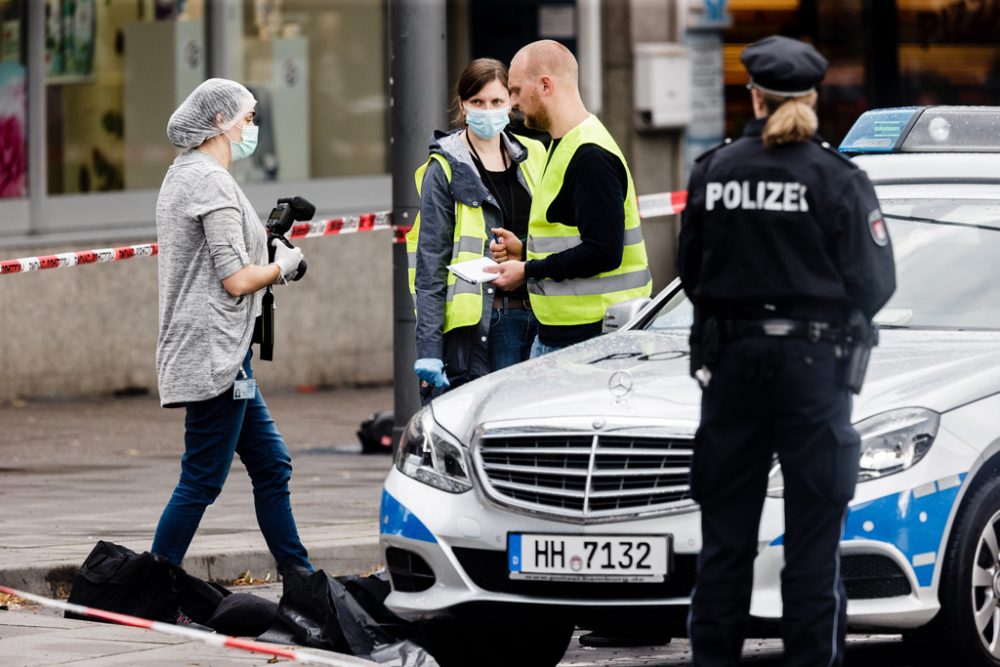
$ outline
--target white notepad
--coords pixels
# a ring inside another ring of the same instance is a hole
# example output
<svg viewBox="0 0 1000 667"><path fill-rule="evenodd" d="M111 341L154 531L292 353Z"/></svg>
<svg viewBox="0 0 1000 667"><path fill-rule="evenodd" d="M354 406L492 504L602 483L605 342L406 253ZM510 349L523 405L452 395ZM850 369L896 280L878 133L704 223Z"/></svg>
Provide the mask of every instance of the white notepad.
<svg viewBox="0 0 1000 667"><path fill-rule="evenodd" d="M489 282L495 279L498 274L494 273L487 273L483 269L490 266L496 266L497 264L492 258L484 256L479 258L449 265L447 269L460 278L473 284Z"/></svg>

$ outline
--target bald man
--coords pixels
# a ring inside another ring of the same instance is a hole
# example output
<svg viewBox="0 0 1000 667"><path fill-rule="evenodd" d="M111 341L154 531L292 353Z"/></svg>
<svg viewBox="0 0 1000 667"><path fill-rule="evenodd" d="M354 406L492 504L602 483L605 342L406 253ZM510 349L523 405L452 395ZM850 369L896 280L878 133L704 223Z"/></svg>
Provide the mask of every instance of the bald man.
<svg viewBox="0 0 1000 667"><path fill-rule="evenodd" d="M489 245L499 265L493 270L499 274L493 284L500 289L512 290L527 281L531 306L540 324L531 353L532 358L600 335L605 311L615 303L651 295L651 283L632 178L621 151L602 123L586 109L579 93L577 61L571 52L557 41L545 40L528 44L516 54L510 65L509 82L512 105L523 113L527 127L548 132L552 137L546 169L533 194L526 245L508 230L494 230L498 238Z"/></svg>

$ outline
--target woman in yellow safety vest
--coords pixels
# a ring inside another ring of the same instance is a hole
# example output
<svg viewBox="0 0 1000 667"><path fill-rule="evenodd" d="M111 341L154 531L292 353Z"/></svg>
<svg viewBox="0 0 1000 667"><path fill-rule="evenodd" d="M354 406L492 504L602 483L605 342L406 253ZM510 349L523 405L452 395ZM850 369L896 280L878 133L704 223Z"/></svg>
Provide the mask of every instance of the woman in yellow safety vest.
<svg viewBox="0 0 1000 667"><path fill-rule="evenodd" d="M449 265L490 255L488 245L496 228L512 230L519 238L526 239L531 196L545 166L546 150L541 142L512 134L507 128L511 106L507 83L507 67L498 60L483 58L472 61L459 76L452 117L459 129L449 132L435 132L429 148L429 160L416 171L416 185L421 196L420 215L407 237L410 288L415 300L417 360L413 368L420 379L424 402L445 390L528 358L537 327L525 287L506 293L482 282L471 283L448 270Z"/></svg>

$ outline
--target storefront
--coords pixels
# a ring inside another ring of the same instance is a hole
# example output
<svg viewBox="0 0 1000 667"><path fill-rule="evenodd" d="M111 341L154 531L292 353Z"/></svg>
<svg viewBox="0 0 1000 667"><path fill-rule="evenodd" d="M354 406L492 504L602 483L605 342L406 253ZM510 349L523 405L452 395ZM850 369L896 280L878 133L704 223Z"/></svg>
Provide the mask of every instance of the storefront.
<svg viewBox="0 0 1000 667"><path fill-rule="evenodd" d="M150 231L155 191L174 153L162 132L169 114L195 85L209 75L243 80L257 95L262 142L253 159L237 165L235 173L262 211L278 196L297 193L314 200L322 212L361 210L388 206L386 52L386 6L381 0L0 0L0 243L29 235L41 239L127 236ZM732 26L723 33L726 135L735 136L751 113L739 53L747 43L776 32L813 41L832 63L820 97L821 130L837 142L860 112L875 106L935 103L991 104L1000 99L1000 0L727 0ZM484 26L496 25L496 17L470 13L469 37L482 46ZM516 17L534 17L535 12L515 12Z"/></svg>
<svg viewBox="0 0 1000 667"><path fill-rule="evenodd" d="M1000 0L727 0L733 26L724 33L724 62L727 136L737 136L751 112L749 97L743 87L748 79L738 57L746 44L771 34L783 34L811 41L831 62L819 99L820 130L832 142L839 142L859 114L868 108L904 105L939 104L1000 104Z"/></svg>
<svg viewBox="0 0 1000 667"><path fill-rule="evenodd" d="M261 142L252 159L234 165L234 173L258 208L267 211L276 197L299 193L315 202L321 212L367 210L388 205L385 5L379 0L254 0L214 2L210 0L0 0L0 243L29 235L42 239L116 237L151 232L156 190L177 151L166 141L165 126L171 112L198 83L212 75L243 81L257 97Z"/></svg>

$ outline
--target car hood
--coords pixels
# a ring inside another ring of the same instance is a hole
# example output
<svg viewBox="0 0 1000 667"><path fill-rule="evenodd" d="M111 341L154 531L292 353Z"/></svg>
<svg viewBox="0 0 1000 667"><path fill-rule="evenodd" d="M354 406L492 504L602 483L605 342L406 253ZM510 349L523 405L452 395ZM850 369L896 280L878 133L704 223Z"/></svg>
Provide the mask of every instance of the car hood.
<svg viewBox="0 0 1000 667"><path fill-rule="evenodd" d="M696 382L688 376L689 359L686 329L668 332L626 331L606 335L491 374L441 396L432 403L435 420L463 442L469 442L477 425L488 422L538 422L555 418L585 418L670 420L695 425L699 418L701 392ZM892 408L916 406L943 412L1000 390L1000 332L883 330L881 344L874 352L862 394L854 401L854 421Z"/></svg>

